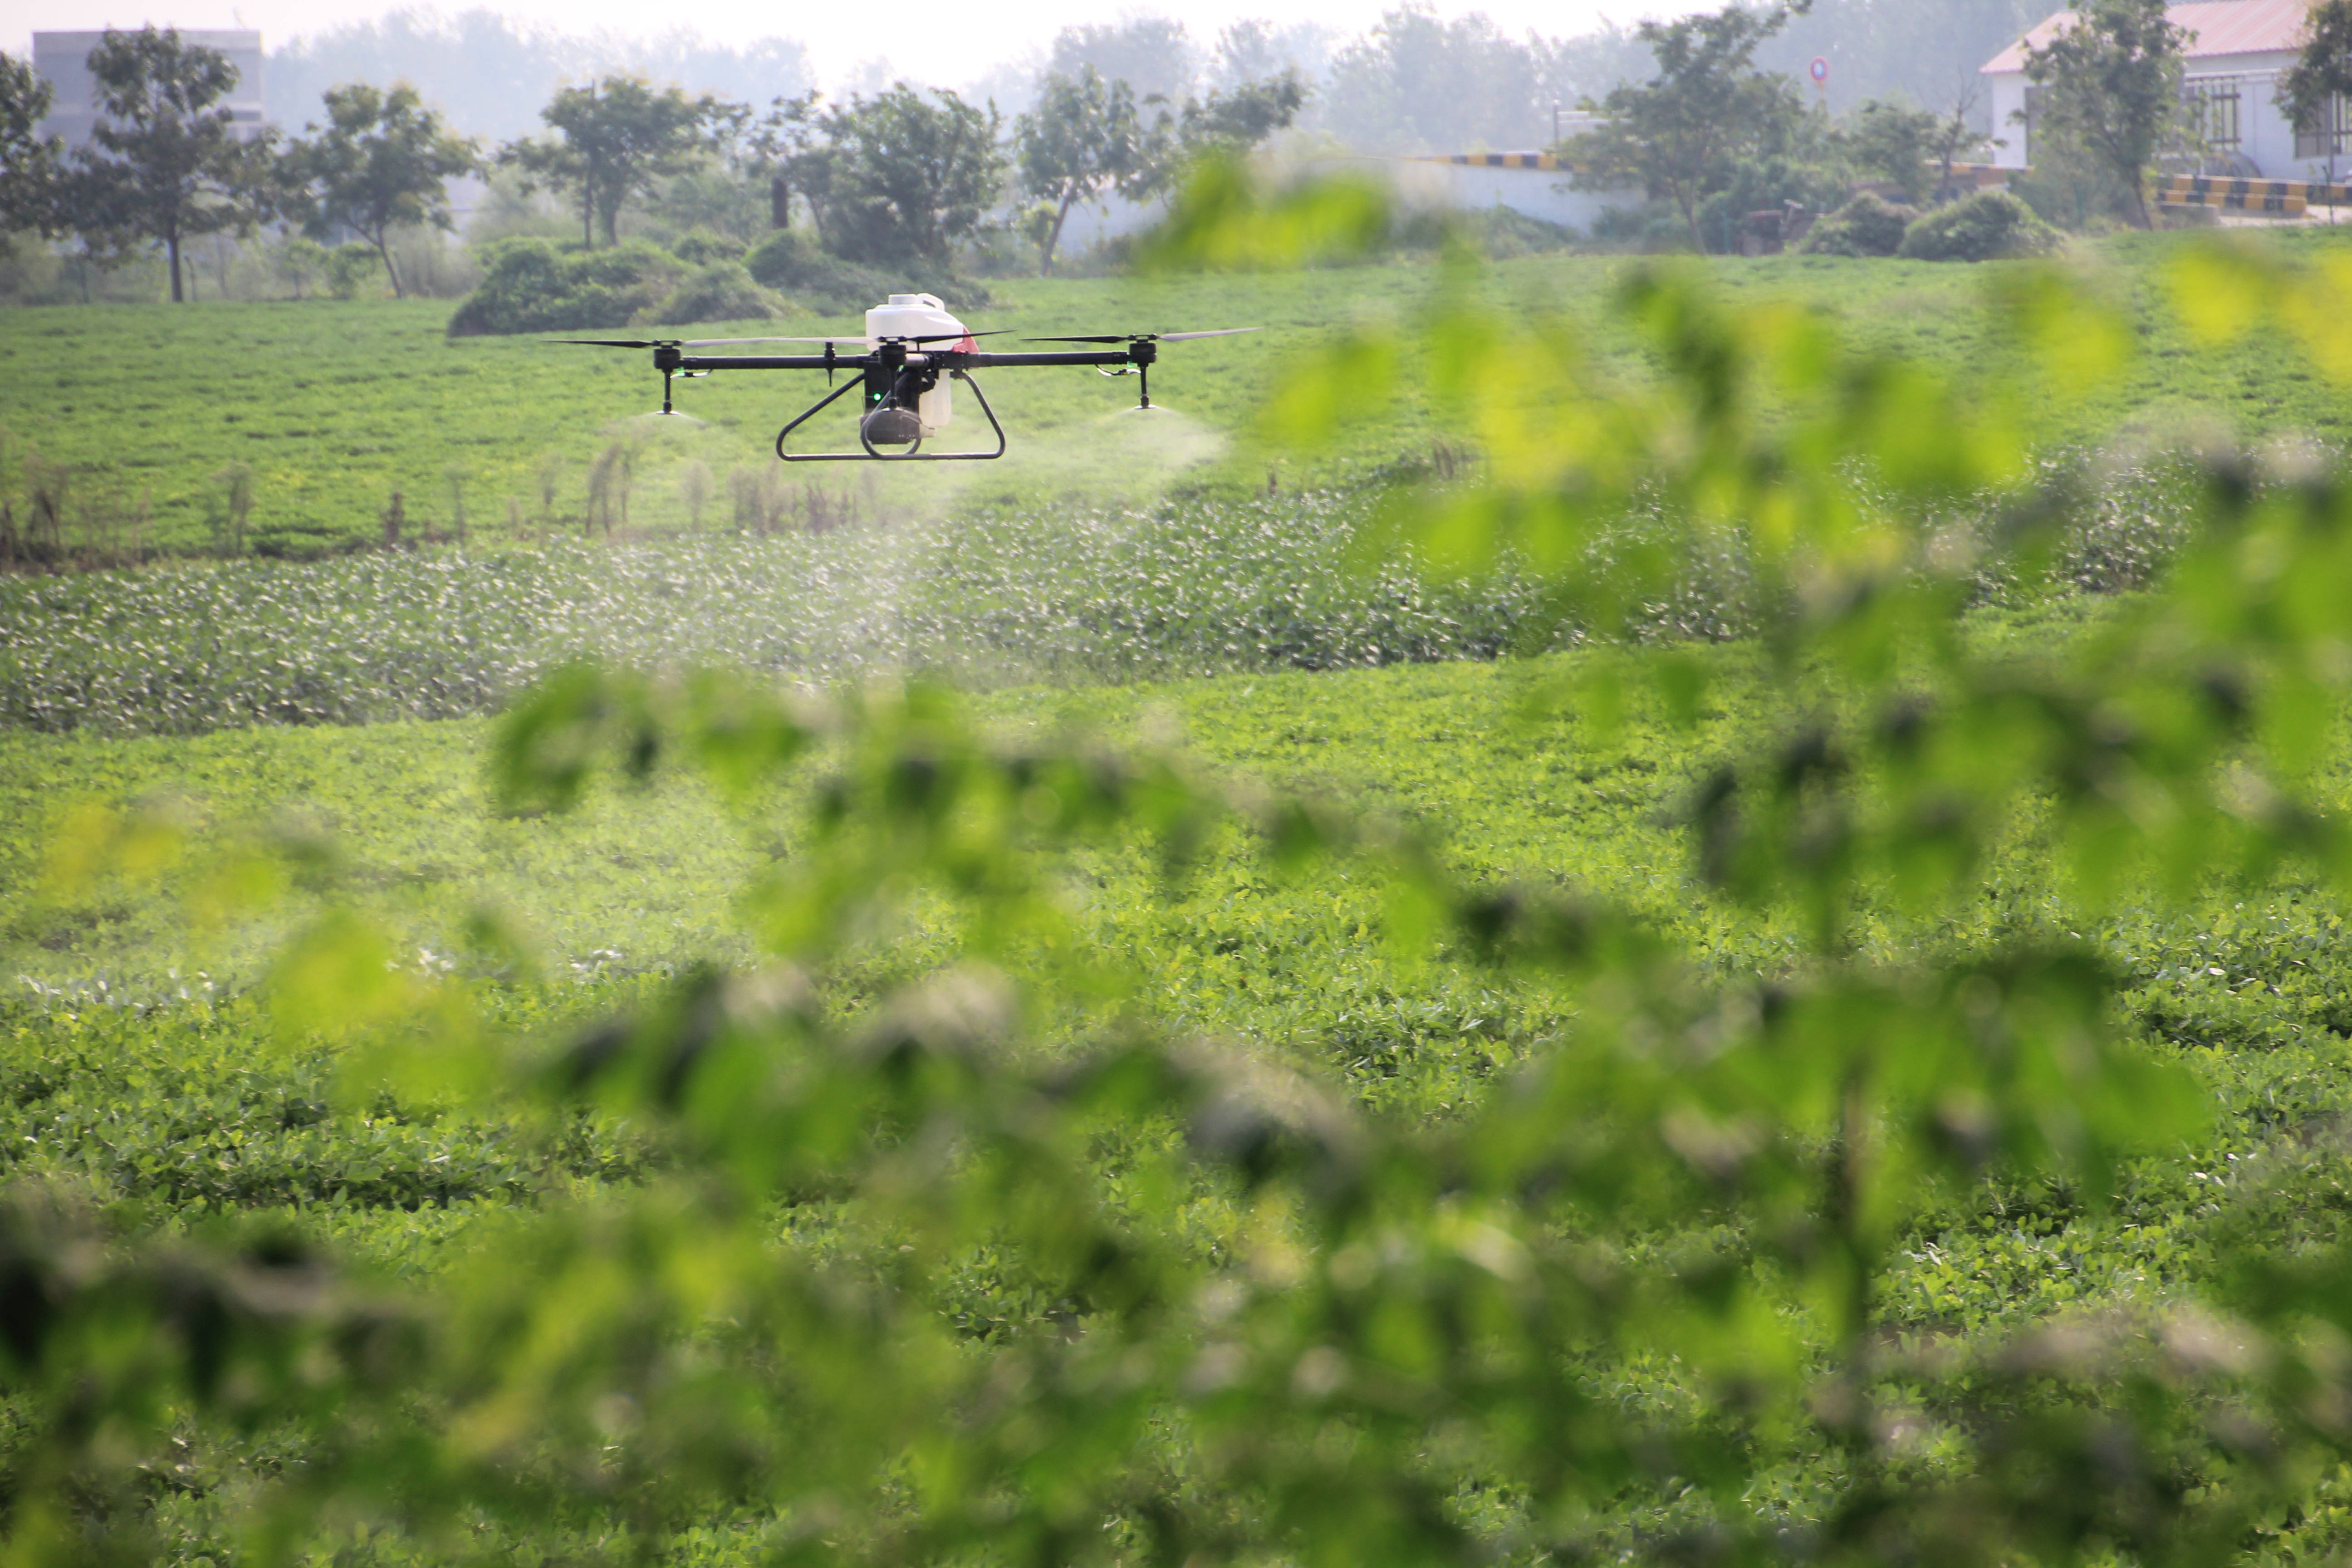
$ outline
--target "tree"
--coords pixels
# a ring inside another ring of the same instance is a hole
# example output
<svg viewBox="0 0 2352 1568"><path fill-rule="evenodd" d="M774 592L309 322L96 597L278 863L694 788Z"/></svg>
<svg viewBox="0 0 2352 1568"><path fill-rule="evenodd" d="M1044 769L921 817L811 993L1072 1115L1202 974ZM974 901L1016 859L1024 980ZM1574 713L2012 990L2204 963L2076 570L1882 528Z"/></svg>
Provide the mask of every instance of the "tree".
<svg viewBox="0 0 2352 1568"><path fill-rule="evenodd" d="M177 31L149 26L134 34L109 29L89 58L101 116L93 132L94 146L80 149L67 191L73 227L82 232L95 252L119 252L135 243L159 242L167 252L173 301L184 300L181 249L187 239L229 230L248 234L270 210L268 138L241 142L232 134L230 110L215 107L237 81L237 70L222 52L183 42Z"/></svg>
<svg viewBox="0 0 2352 1568"><path fill-rule="evenodd" d="M27 231L47 235L55 232L58 218L58 201L62 153L59 139L39 137L38 127L48 108L52 91L28 61L0 52L0 254L5 254L7 233Z"/></svg>
<svg viewBox="0 0 2352 1568"><path fill-rule="evenodd" d="M2326 138L2323 144L2331 147L2345 129L2339 119L2339 103L2352 93L2352 0L2324 0L2310 12L2306 42L2294 63L2280 73L2277 82L2277 100L2299 132Z"/></svg>
<svg viewBox="0 0 2352 1568"><path fill-rule="evenodd" d="M1122 193L1133 196L1171 194L1181 184L1185 172L1204 157L1238 158L1296 121L1311 90L1304 76L1293 68L1264 79L1243 82L1187 100L1178 113L1160 113L1146 138L1140 168L1121 185Z"/></svg>
<svg viewBox="0 0 2352 1568"><path fill-rule="evenodd" d="M1227 90L1294 72L1308 82L1319 77L1329 59L1337 39L1332 29L1316 22L1299 22L1278 29L1263 19L1244 19L1230 25L1220 34L1206 71L1208 85L1214 90Z"/></svg>
<svg viewBox="0 0 2352 1568"><path fill-rule="evenodd" d="M1844 129L1843 142L1856 171L1868 177L1896 185L1905 200L1916 205L1928 193L1931 178L1931 162L1947 122L1939 116L1896 101L1874 100L1862 106Z"/></svg>
<svg viewBox="0 0 2352 1568"><path fill-rule="evenodd" d="M802 90L812 75L804 47L785 38L766 37L738 45L716 43L686 27L654 26L587 36L546 28L506 8L486 7L468 0L458 6L392 8L373 20L330 25L271 50L268 59L270 96L284 102L315 102L330 86L360 79L383 86L404 80L426 87L453 125L494 145L540 132L538 110L562 87L601 73L625 72L751 102Z"/></svg>
<svg viewBox="0 0 2352 1568"><path fill-rule="evenodd" d="M1550 124L1545 57L1549 47L1504 37L1483 14L1445 21L1422 8L1405 7L1387 12L1371 33L1335 54L1320 100L1321 124L1351 144L1367 150L1432 153L1531 144Z"/></svg>
<svg viewBox="0 0 2352 1568"><path fill-rule="evenodd" d="M790 226L793 201L798 194L815 214L816 201L829 187L829 161L820 142L819 94L813 90L795 96L774 98L767 113L755 119L750 105L730 105L723 109L717 133L721 154L735 175L749 185L768 187L770 227L780 230Z"/></svg>
<svg viewBox="0 0 2352 1568"><path fill-rule="evenodd" d="M385 91L364 83L332 88L324 96L327 125L309 127L314 136L288 149L287 168L302 187L303 228L313 238L322 240L338 228L347 228L375 247L397 296L404 295L404 285L387 241L393 228L428 226L446 231L453 227L445 181L479 169L481 159L475 142L447 132L438 112L424 107L416 91L404 84Z"/></svg>
<svg viewBox="0 0 2352 1568"><path fill-rule="evenodd" d="M2076 145L2117 179L2125 192L2131 216L2142 229L2153 226L2146 195L2146 172L2181 112L2179 89L2187 30L2168 20L2165 0L2088 0L2046 45L2027 49L2025 73L2042 94L2035 122L2037 133Z"/></svg>
<svg viewBox="0 0 2352 1568"><path fill-rule="evenodd" d="M1899 186L1906 200L1916 205L1934 188L1951 184L1953 166L1961 153L1985 141L1971 120L1977 96L1971 90L1959 95L1948 115L1916 109L1900 100L1875 100L1866 103L1845 121L1838 136L1857 174Z"/></svg>
<svg viewBox="0 0 2352 1568"><path fill-rule="evenodd" d="M1105 80L1127 83L1139 102L1180 103L1193 89L1199 68L1199 54L1181 21L1145 15L1113 24L1088 24L1065 28L1055 39L1047 58L1046 73L1075 79L1087 68L1094 68Z"/></svg>
<svg viewBox="0 0 2352 1568"><path fill-rule="evenodd" d="M1186 103L1177 128L1179 138L1188 158L1214 151L1236 153L1247 152L1295 121L1307 101L1311 89L1303 74L1293 67L1261 79L1242 81Z"/></svg>
<svg viewBox="0 0 2352 1568"><path fill-rule="evenodd" d="M1939 173L1939 187L1948 190L1953 185L1953 168L1962 153L1974 149L1986 149L2005 144L1978 131L1973 117L1979 96L1973 85L1959 92L1951 113L1941 121L1930 141L1929 154Z"/></svg>
<svg viewBox="0 0 2352 1568"><path fill-rule="evenodd" d="M824 111L820 123L826 141L822 226L828 247L851 260L893 261L910 255L945 263L953 241L972 233L996 198L1005 163L998 145L1001 120L992 105L983 111L946 90L927 94L902 81L872 98L859 97Z"/></svg>
<svg viewBox="0 0 2352 1568"><path fill-rule="evenodd" d="M1069 211L1080 201L1097 201L1112 189L1137 177L1145 168L1147 133L1139 116L1132 89L1124 81L1106 81L1092 65L1081 65L1075 76L1051 74L1045 78L1035 108L1015 122L1016 163L1024 192L1052 205L1053 216L1040 238L1041 275L1048 276Z"/></svg>
<svg viewBox="0 0 2352 1568"><path fill-rule="evenodd" d="M593 248L600 226L607 246L618 243L618 216L628 201L649 193L661 178L682 171L695 155L713 145L713 132L725 114L724 105L709 94L692 98L676 87L656 91L639 78L612 74L584 87L563 87L541 111L541 118L560 139L528 139L507 144L499 153L499 163L520 168L530 182L576 192L582 216L583 243Z"/></svg>
<svg viewBox="0 0 2352 1568"><path fill-rule="evenodd" d="M1683 216L1695 248L1706 249L1696 213L1704 196L1723 183L1740 154L1771 135L1796 110L1792 84L1783 76L1754 70L1750 63L1757 47L1810 8L1811 0L1791 0L1754 10L1735 2L1722 10L1666 23L1645 21L1635 31L1653 54L1656 74L1644 83L1618 85L1596 106L1607 117L1601 128L1571 140L1568 152L1580 163L1579 188L1610 189L1629 182L1640 184L1653 199L1670 200Z"/></svg>
<svg viewBox="0 0 2352 1568"><path fill-rule="evenodd" d="M1810 12L1757 51L1758 66L1801 79L1811 58L1823 56L1833 63L1828 95L1841 110L1869 100L1902 96L1917 105L1944 103L1978 79L1979 68L2061 6L2064 0L1816 0Z"/></svg>

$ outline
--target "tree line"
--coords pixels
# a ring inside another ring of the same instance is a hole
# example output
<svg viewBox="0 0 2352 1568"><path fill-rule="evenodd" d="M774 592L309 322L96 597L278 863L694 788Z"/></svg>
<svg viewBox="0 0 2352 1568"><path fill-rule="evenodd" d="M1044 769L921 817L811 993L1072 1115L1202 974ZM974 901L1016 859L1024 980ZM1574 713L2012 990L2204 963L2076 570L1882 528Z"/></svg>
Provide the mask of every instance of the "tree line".
<svg viewBox="0 0 2352 1568"><path fill-rule="evenodd" d="M1537 147L1551 136L1551 107L1601 93L1647 68L1646 51L1633 27L1604 25L1579 37L1510 33L1477 14L1442 17L1427 9L1399 5L1357 36L1312 22L1243 21L1204 38L1174 16L1138 13L1065 27L1038 58L1010 61L977 78L961 91L967 101L994 100L1009 117L1030 110L1048 75L1075 76L1082 66L1171 101L1297 69L1313 90L1299 124L1368 153L1419 153ZM431 83L436 100L460 130L503 142L535 130L534 110L560 85L604 74L635 74L748 101L796 93L814 83L803 49L786 38L721 47L682 31L632 41L562 36L484 9L446 15L405 10L327 30L269 54L269 83L294 102L314 101L328 84L350 81ZM1761 64L1799 77L1816 54L1832 60L1832 102L1841 112L1864 100L1902 96L1916 105L1944 105L1974 79L1979 67L2044 16L2057 0L1817 0L1811 11L1759 50ZM890 79L886 70L865 84L869 92Z"/></svg>
<svg viewBox="0 0 2352 1568"><path fill-rule="evenodd" d="M1955 161L1986 152L1972 90L1960 89L1943 110L1920 109L1897 98L1870 101L1835 121L1812 104L1792 76L1763 67L1777 41L1813 13L1816 0L1787 0L1640 25L1633 33L1654 61L1653 74L1582 102L1596 122L1562 148L1580 166L1579 184L1596 190L1640 187L1698 249L1728 248L1723 228L1743 213L1791 204L1822 212L1856 182L1873 183L1914 204L1949 179ZM2189 31L2168 18L2167 0L2077 0L2068 25L2026 52L2025 74L2035 89L2031 167L2011 184L2044 217L2074 226L2106 218L2146 228L2156 221L2147 195L2149 171L2162 165L2198 169L2211 153L2200 101L2184 82ZM2299 59L2279 78L2278 99L2294 125L2309 131L2328 123L2352 89L2352 0L2326 0L2315 7ZM1993 140L2024 135L2025 126L1993 125Z"/></svg>
<svg viewBox="0 0 2352 1568"><path fill-rule="evenodd" d="M50 90L26 61L0 55L0 232L73 238L101 266L152 250L165 259L173 300L184 300L183 248L193 238L270 226L372 251L395 295L407 292L394 233L453 227L448 182L503 171L522 193L549 192L575 215L583 248L617 244L629 209L699 179L738 205L756 200L775 229L803 223L828 253L854 261L946 260L992 222L1034 245L1040 270L1051 271L1073 210L1114 197L1147 202L1171 192L1181 169L1209 152L1248 150L1300 119L1316 92L1371 91L1363 61L1377 56L1443 76L1493 31L1482 17L1453 22L1401 11L1336 58L1318 88L1264 23L1227 30L1209 87L1171 95L1202 74L1183 60L1181 26L1142 20L1066 30L1023 112L904 83L832 103L809 91L755 105L614 72L557 89L540 111L542 131L493 145L459 132L411 86L351 82L324 90L319 117L297 134L240 135L224 104L236 76L227 58L163 28L108 32L89 58L100 117L89 144L70 151L38 132ZM1653 206L1613 222L1706 249L1727 248L1738 216L1788 205L1827 212L1863 182L1916 203L1983 140L1968 95L1930 110L1892 97L1831 120L1790 77L1759 63L1814 1L1792 0L1640 25L1627 37L1649 58L1650 72L1580 100L1594 120L1562 147L1591 188L1640 188ZM2164 0L2083 0L2073 26L2029 54L2028 75L2039 88L2033 170L2021 187L2046 216L2151 222L2145 176L2158 161L2196 160L2200 127L2182 90L2183 32L2166 18ZM2352 79L2352 0L2326 0L2282 93L2298 124L2316 124ZM1452 97L1433 75L1412 90L1431 101Z"/></svg>
<svg viewBox="0 0 2352 1568"><path fill-rule="evenodd" d="M182 247L198 236L284 225L317 240L350 235L374 250L396 295L405 291L390 236L402 228L454 226L446 185L459 176L510 170L525 193L548 190L577 215L583 248L618 244L624 212L669 181L715 166L724 178L766 192L775 228L804 217L827 249L850 259L945 258L1013 193L1034 204L1015 226L1036 242L1047 270L1072 205L1115 194L1140 200L1170 191L1182 165L1212 150L1244 150L1293 121L1307 90L1294 70L1171 103L1081 66L1073 77L1050 72L1036 105L1008 126L996 108L903 83L834 104L809 91L759 107L616 73L558 89L541 112L544 132L494 146L458 133L410 87L345 83L323 93L321 117L298 135L238 134L224 104L237 78L226 55L152 26L136 32L109 30L89 58L100 114L89 144L70 150L37 132L51 90L26 62L0 55L0 231L76 237L102 263L153 247L165 255L173 301L184 300Z"/></svg>

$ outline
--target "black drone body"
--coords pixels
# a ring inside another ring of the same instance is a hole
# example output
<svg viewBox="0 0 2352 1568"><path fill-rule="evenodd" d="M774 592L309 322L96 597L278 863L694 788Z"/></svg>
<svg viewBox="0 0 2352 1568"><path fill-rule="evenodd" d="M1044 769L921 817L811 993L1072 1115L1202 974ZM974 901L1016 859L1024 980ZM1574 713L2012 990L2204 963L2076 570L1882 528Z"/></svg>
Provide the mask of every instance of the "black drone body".
<svg viewBox="0 0 2352 1568"><path fill-rule="evenodd" d="M1029 339L1074 346L1034 353L982 350L976 340L1002 333L968 331L930 296L893 295L889 304L868 313L868 337L708 340L558 340L598 346L652 350L655 368L663 375L662 415L671 415L672 381L725 371L824 371L830 384L842 372L853 376L782 427L775 440L776 454L782 461L965 461L1000 458L1007 449L1006 433L971 373L977 370L1038 367L1092 367L1105 374L1138 376L1139 411L1151 410L1149 376L1163 342L1255 331L1255 327L1180 333L1109 334ZM922 445L951 417L950 387L968 387L996 438L992 451L923 452ZM859 450L793 452L786 445L795 431L853 392L862 394L856 428ZM694 350L782 342L822 343L822 353L713 355ZM901 334L876 329L910 320L932 331Z"/></svg>

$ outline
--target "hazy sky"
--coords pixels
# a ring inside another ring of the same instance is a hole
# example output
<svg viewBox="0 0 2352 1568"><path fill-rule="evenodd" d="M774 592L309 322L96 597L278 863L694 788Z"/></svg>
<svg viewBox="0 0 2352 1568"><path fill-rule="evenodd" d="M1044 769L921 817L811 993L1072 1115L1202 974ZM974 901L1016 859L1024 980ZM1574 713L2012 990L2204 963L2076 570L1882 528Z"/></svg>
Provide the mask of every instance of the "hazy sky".
<svg viewBox="0 0 2352 1568"><path fill-rule="evenodd" d="M1223 25L1240 16L1263 16L1277 23L1317 20L1346 35L1368 28L1394 0L1174 0L1160 5L1088 6L1084 0L902 0L887 5L842 4L783 6L744 0L710 0L689 5L646 4L646 0L527 0L495 7L520 18L552 24L566 32L656 34L686 26L718 42L740 43L768 35L794 38L809 47L819 79L834 81L877 57L923 80L957 86L1046 43L1064 26L1141 12L1181 16L1195 38L1207 43ZM349 21L371 19L390 8L381 0L0 0L0 41L12 50L28 49L30 32L123 26L259 27L268 47ZM1483 9L1507 32L1567 37L1590 31L1606 19L1628 23L1646 15L1684 14L1702 7L1691 0L1491 0L1484 5L1440 4L1444 15ZM446 0L444 11L464 10L467 0Z"/></svg>

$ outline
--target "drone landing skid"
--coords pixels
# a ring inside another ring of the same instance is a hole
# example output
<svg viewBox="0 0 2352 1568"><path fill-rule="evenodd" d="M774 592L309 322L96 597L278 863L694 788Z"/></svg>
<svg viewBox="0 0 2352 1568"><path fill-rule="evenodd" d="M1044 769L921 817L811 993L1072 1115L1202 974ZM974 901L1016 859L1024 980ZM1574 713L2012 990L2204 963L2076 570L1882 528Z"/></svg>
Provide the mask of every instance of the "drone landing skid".
<svg viewBox="0 0 2352 1568"><path fill-rule="evenodd" d="M1006 434L977 382L960 370L948 373L970 388L997 438L994 451L926 453L919 451L919 440L903 453L879 451L866 436L863 417L858 426L862 450L853 452L794 453L785 450L786 440L793 432L847 394L864 386L862 379L849 380L781 429L775 442L776 457L786 462L834 461L880 461L890 462L991 460L1003 457L1007 449Z"/></svg>

